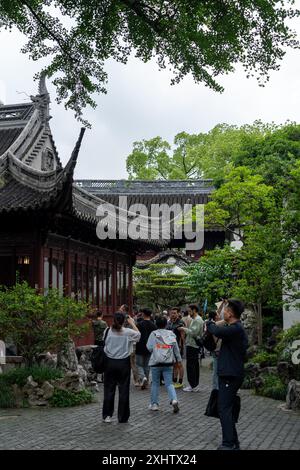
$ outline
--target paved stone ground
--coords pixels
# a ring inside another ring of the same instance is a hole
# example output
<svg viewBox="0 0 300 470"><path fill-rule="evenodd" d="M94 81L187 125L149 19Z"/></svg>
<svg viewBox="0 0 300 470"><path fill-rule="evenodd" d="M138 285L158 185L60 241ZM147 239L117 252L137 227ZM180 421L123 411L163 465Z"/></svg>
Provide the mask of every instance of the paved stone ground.
<svg viewBox="0 0 300 470"><path fill-rule="evenodd" d="M100 402L85 406L65 409L0 410L0 449L60 449L133 450L137 449L152 450L189 450L214 449L220 444L220 427L218 419L203 416L210 390L210 372L207 367L201 367L202 392L196 393L185 393L180 389L178 396L180 403L180 412L175 416L172 412L164 387L161 387L161 410L153 413L147 409L149 401L149 391L142 391L132 388L131 403L131 418L128 424L118 424L115 417L112 424L102 423L100 410L102 399L102 387L100 394ZM280 407L281 402L270 399L254 396L249 390L241 390L242 408L238 429L242 449L300 449L300 413L283 411Z"/></svg>

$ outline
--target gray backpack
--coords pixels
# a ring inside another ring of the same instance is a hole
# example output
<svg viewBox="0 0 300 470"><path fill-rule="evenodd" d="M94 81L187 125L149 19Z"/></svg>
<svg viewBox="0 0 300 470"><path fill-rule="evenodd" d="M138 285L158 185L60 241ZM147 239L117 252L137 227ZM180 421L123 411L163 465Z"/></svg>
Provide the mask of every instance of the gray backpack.
<svg viewBox="0 0 300 470"><path fill-rule="evenodd" d="M151 359L151 363L152 365L159 364L168 364L173 363L175 359L174 356L173 347L175 343L173 343L169 344L163 341L163 338L160 336L158 331L155 331L154 334L156 338L156 342L153 349ZM174 337L176 343L176 339L174 334Z"/></svg>

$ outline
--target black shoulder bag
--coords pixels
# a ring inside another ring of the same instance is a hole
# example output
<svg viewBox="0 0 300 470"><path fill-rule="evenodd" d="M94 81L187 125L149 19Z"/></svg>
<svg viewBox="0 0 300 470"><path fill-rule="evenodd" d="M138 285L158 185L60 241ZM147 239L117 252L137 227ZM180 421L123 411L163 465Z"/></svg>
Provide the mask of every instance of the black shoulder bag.
<svg viewBox="0 0 300 470"><path fill-rule="evenodd" d="M91 355L91 364L94 371L95 372L99 374L102 374L105 370L107 357L104 351L105 343L108 333L110 328L107 328L106 332L104 334L103 340L101 341L97 347L93 349L93 351Z"/></svg>

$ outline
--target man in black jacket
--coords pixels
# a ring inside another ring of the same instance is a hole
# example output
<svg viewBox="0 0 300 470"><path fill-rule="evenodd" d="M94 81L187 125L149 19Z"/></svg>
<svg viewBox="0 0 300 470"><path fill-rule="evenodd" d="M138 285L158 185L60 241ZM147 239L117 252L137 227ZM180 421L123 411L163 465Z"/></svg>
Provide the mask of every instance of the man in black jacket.
<svg viewBox="0 0 300 470"><path fill-rule="evenodd" d="M137 327L141 333L140 341L136 345L136 363L138 371L139 379L141 385L141 389L144 390L148 384L150 371L149 362L151 354L146 346L148 339L152 331L156 330L156 326L151 320L152 310L148 308L143 308L145 309L141 309L142 316L142 320L137 323Z"/></svg>
<svg viewBox="0 0 300 470"><path fill-rule="evenodd" d="M234 406L237 392L242 384L244 376L244 365L248 343L247 336L240 320L241 315L244 310L244 306L242 302L234 299L229 299L224 310L224 319L227 325L221 326L217 326L213 321L209 321L207 325L207 330L216 337L222 339L222 343L218 359L218 371L219 385L218 406L223 438L222 445L217 449L222 450L239 450L239 443L235 425L236 419L234 411Z"/></svg>

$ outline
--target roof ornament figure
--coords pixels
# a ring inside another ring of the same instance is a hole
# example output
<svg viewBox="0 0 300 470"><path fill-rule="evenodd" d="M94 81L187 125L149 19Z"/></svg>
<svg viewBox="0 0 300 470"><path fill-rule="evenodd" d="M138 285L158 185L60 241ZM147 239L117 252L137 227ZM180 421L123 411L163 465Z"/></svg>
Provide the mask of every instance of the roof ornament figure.
<svg viewBox="0 0 300 470"><path fill-rule="evenodd" d="M30 96L31 100L34 104L36 108L40 110L41 114L42 122L46 123L50 120L52 116L50 116L49 112L50 96L46 86L46 74L42 71L40 75L38 89L38 94L35 96Z"/></svg>
<svg viewBox="0 0 300 470"><path fill-rule="evenodd" d="M45 72L41 72L40 76L39 83L38 87L39 95L48 95L49 98L49 94L46 85L46 76Z"/></svg>

